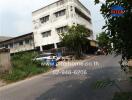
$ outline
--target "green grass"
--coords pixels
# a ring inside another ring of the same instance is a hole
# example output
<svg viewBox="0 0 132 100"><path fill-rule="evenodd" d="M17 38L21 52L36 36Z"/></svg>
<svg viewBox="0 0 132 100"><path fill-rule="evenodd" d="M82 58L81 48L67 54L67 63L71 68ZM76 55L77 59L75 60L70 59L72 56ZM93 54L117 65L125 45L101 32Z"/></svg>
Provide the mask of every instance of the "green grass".
<svg viewBox="0 0 132 100"><path fill-rule="evenodd" d="M115 93L114 98L111 100L132 100L132 92L124 92L120 93Z"/></svg>
<svg viewBox="0 0 132 100"><path fill-rule="evenodd" d="M27 53L22 53L16 54L11 57L12 59L11 58L12 64L12 70L8 73L1 74L0 77L2 79L5 81L11 83L9 82L14 82L25 79L25 78L33 76L39 74L46 72L50 69L48 66L41 66L41 63L39 62L33 62L32 60L37 54L38 53L30 52L25 52Z"/></svg>

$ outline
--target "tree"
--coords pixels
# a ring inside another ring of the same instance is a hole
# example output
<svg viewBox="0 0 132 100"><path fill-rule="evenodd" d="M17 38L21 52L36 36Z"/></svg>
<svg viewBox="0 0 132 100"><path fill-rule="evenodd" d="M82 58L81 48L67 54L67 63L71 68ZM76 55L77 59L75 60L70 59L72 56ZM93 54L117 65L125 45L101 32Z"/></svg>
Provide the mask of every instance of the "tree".
<svg viewBox="0 0 132 100"><path fill-rule="evenodd" d="M91 36L90 35L90 32L89 31L85 26L81 25L77 25L77 26L68 27L68 31L65 33L63 33L59 34L63 45L71 50L73 50L76 54L77 57L80 57L83 51L82 48L84 45L88 45L86 44L88 41L87 37Z"/></svg>
<svg viewBox="0 0 132 100"><path fill-rule="evenodd" d="M97 39L99 46L99 47L104 48L109 48L111 45L110 44L108 35L104 32L100 33L97 37Z"/></svg>
<svg viewBox="0 0 132 100"><path fill-rule="evenodd" d="M122 59L130 59L132 56L132 36L131 38L132 34L132 4L131 0L106 0L106 2L101 6L101 10L100 10L102 14L106 21L106 23L104 27L102 27L106 30L107 34L111 39L110 39L113 44L113 49L116 53L117 54L122 54ZM125 8L125 12L123 16L117 17L115 17L111 16L111 8L114 4L115 5L121 6ZM99 0L95 0L95 3L99 3Z"/></svg>

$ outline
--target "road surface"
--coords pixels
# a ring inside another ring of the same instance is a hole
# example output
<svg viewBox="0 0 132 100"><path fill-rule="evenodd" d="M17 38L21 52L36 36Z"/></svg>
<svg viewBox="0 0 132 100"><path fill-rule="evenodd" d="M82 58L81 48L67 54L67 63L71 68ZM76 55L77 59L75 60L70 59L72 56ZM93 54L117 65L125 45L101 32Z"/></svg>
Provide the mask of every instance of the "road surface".
<svg viewBox="0 0 132 100"><path fill-rule="evenodd" d="M110 55L106 56L102 56L94 57L91 59L90 59L83 61L83 64L78 65L70 67L64 70L64 69L59 71L59 74L57 74L58 71L55 72L55 71L45 75L40 75L36 77L7 86L3 87L0 88L0 100L112 100L112 99L114 92L119 91L119 89L115 86L109 86L105 88L101 89L96 89L96 90L92 88L92 84L96 82L98 80L106 79L109 78L113 80L120 80L125 77L124 76L121 71L118 62L120 60L119 57L114 57ZM80 69L83 72L81 73L77 73Z"/></svg>

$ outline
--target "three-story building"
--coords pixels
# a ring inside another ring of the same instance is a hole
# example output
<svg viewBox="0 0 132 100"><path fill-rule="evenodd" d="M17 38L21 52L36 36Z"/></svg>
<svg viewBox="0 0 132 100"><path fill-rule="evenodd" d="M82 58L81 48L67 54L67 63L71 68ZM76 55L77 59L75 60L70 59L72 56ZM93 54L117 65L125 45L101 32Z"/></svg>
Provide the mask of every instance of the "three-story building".
<svg viewBox="0 0 132 100"><path fill-rule="evenodd" d="M91 32L91 36L90 38L91 40L93 36L92 25L91 18L91 14L89 10L78 0L60 0L58 1L53 3L35 11L32 13L33 21L33 29L34 39L35 47L41 51L53 48L57 48L60 42L61 42L58 34L61 33L66 32L67 30L67 26L77 25L78 24L83 25Z"/></svg>

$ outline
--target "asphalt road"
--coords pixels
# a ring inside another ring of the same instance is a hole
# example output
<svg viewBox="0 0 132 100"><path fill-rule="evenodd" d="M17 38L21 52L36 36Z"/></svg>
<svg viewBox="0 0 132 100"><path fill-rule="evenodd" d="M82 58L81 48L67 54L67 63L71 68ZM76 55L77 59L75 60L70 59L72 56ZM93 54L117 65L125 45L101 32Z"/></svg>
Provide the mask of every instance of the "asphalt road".
<svg viewBox="0 0 132 100"><path fill-rule="evenodd" d="M77 65L76 64L73 66L66 69L62 69L59 71L55 71L47 74L42 75L23 81L0 88L0 100L112 100L113 94L120 90L115 86L109 86L105 88L101 89L93 89L92 86L97 80L107 79L109 78L113 80L116 80L117 82L122 79L125 78L123 74L120 69L120 67L118 63L120 57L113 57L111 55L107 56L102 56L94 57L91 59L86 60Z"/></svg>

